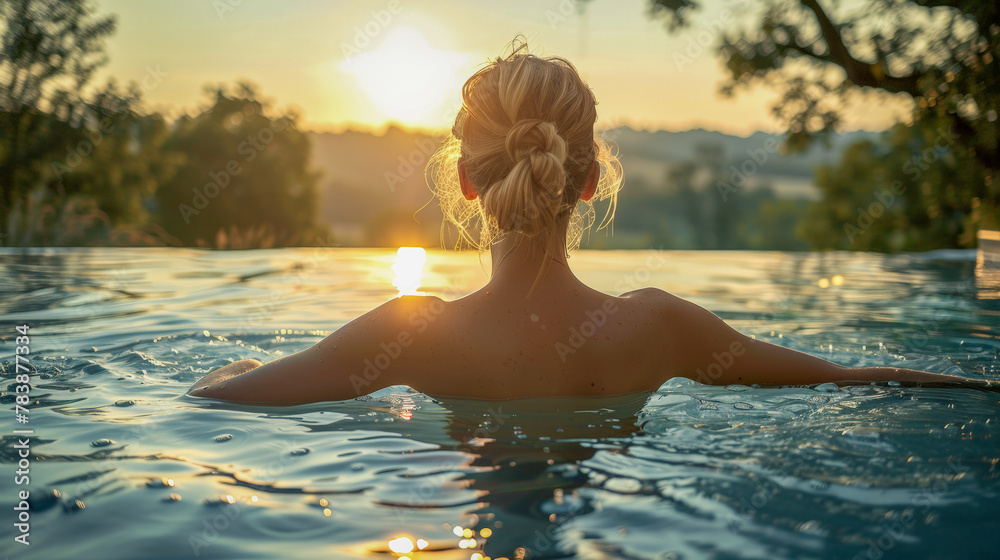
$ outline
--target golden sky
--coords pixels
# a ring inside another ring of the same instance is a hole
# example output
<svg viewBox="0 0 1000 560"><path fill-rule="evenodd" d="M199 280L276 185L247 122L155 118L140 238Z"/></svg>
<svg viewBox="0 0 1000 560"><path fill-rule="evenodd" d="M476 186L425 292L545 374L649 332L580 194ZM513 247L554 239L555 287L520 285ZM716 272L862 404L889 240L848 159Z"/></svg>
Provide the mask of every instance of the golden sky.
<svg viewBox="0 0 1000 560"><path fill-rule="evenodd" d="M574 0L390 0L368 1L338 0L98 0L99 12L117 14L119 30L108 42L109 63L101 74L140 83L151 69L163 74L162 82L143 93L149 107L172 115L204 105L203 85L250 80L277 106L298 108L305 128L336 131L346 128L379 129L393 121L412 127L448 127L454 119L462 84L487 58L497 56L518 33L527 37L534 54L563 56L574 63L597 95L601 127L628 124L636 128L679 130L703 128L741 135L781 129L768 109L776 93L763 87L740 92L734 99L717 94L725 75L714 50L721 29L748 24L747 10L755 4L734 0L707 1L688 29L670 35L659 21L649 20L647 0L592 0L581 15ZM860 106L845 123L845 129L880 130L907 115L905 104Z"/></svg>

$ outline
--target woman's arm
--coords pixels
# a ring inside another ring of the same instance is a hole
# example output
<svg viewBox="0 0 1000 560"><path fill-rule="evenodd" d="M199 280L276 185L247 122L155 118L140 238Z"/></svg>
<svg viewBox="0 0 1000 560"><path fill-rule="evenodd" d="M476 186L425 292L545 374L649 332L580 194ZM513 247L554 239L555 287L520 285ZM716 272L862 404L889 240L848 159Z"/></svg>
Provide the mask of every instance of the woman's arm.
<svg viewBox="0 0 1000 560"><path fill-rule="evenodd" d="M844 385L884 381L918 382L924 384L975 384L973 380L962 377L891 367L873 367L853 368L845 367L805 353L750 338L738 332L712 313L690 302L665 294L665 318L673 335L672 353L681 358L675 362L685 373L678 374L708 384L810 385L829 382Z"/></svg>
<svg viewBox="0 0 1000 560"><path fill-rule="evenodd" d="M350 399L402 382L396 375L401 369L395 362L405 360L405 355L399 355L387 368L374 367L373 362L381 349L379 344L387 344L397 339L400 333L411 328L406 321L414 309L425 303L422 298L395 298L349 323L310 348L265 364L255 360L239 360L212 372L196 383L189 391L189 395L244 402L289 404Z"/></svg>
<svg viewBox="0 0 1000 560"><path fill-rule="evenodd" d="M362 394L352 390L350 381L354 368L349 365L349 361L336 359L332 350L337 346L336 342L343 334L337 331L322 341L307 349L264 364L256 360L240 360L227 365L209 374L190 389L189 395L241 402L291 404L353 398Z"/></svg>

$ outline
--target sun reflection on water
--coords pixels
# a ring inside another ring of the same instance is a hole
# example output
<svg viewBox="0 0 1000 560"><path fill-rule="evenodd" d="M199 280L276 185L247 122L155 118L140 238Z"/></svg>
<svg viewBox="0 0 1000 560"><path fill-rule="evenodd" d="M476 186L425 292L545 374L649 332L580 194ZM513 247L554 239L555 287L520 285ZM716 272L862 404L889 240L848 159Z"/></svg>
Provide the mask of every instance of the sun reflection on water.
<svg viewBox="0 0 1000 560"><path fill-rule="evenodd" d="M381 544L367 550L368 553L388 553L398 560L418 560L422 558L438 558L440 553L456 552L456 543L458 549L463 549L466 553L456 557L470 560L524 560L527 551L522 547L518 547L511 556L503 556L491 557L484 554L483 550L489 537L493 536L493 530L485 527L480 530L478 536L474 529L460 525L452 526L452 532L458 541L451 541L447 539L434 543L424 539L404 534L380 543ZM474 515L470 522L478 524L480 519ZM499 529L503 524L498 520L494 525ZM448 558L456 558L452 555L447 555Z"/></svg>
<svg viewBox="0 0 1000 560"><path fill-rule="evenodd" d="M396 261L391 268L395 275L392 282L399 292L398 296L409 295L425 295L418 290L421 284L423 269L426 259L425 249L418 247L399 247Z"/></svg>

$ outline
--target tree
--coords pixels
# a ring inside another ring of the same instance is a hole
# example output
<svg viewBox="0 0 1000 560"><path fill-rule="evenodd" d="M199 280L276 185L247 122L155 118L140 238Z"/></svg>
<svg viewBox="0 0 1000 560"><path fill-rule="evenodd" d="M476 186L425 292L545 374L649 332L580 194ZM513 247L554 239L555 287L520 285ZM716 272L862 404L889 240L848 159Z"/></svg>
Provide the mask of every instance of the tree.
<svg viewBox="0 0 1000 560"><path fill-rule="evenodd" d="M751 84L766 83L782 89L782 97L772 110L787 126L789 149L800 149L838 129L847 103L868 97L903 96L913 101L913 132L892 132L910 136L908 143L888 139L897 159L918 158L933 146L941 129L956 140L948 145L948 155L964 173L961 187L953 181L920 183L929 200L947 201L948 207L923 209L927 213L948 217L949 225L935 228L942 232L952 232L953 219L965 224L960 232L903 244L898 248L973 245L976 228L997 227L1000 222L1000 191L994 178L1000 164L997 119L1000 73L996 59L1000 33L1000 4L975 0L874 0L848 8L835 5L826 8L817 0L773 0L751 5L753 21L742 30L733 29L721 34L718 52L730 73L721 90L728 96ZM686 26L699 3L692 0L650 0L652 15L665 19L671 30ZM905 208L914 206L917 189L902 194ZM865 183L869 195L892 184ZM855 158L874 147L862 146L848 155ZM949 185L965 197L958 201L946 191ZM842 203L828 197L818 204L833 207ZM814 233L814 243L823 236L810 224L803 229ZM892 230L909 240L909 233ZM825 185L834 186L828 175Z"/></svg>
<svg viewBox="0 0 1000 560"><path fill-rule="evenodd" d="M105 62L104 39L115 31L114 17L95 17L87 0L4 0L0 6L0 115L0 232L5 232L7 219L15 201L23 197L45 173L44 163L73 136L69 133L88 115L81 92L90 81L95 70Z"/></svg>
<svg viewBox="0 0 1000 560"><path fill-rule="evenodd" d="M269 106L259 99L253 86L243 83L234 94L221 86L207 90L213 98L212 106L197 116L181 118L163 148L182 154L184 162L171 179L162 183L156 193L156 220L169 233L189 245L218 246L217 240L226 240L225 246L232 246L231 240L240 239L239 247L246 247L252 239L266 240L266 245L312 244L325 242L325 230L317 224L318 200L316 185L318 174L310 169L310 139L296 127L297 115L289 113L272 116Z"/></svg>
<svg viewBox="0 0 1000 560"><path fill-rule="evenodd" d="M824 195L824 202L811 205L798 231L813 247L872 251L929 250L944 247L975 246L974 232L980 227L999 228L995 213L981 213L983 203L980 186L983 169L974 159L968 158L946 124L936 130L900 124L885 133L882 143L860 142L847 148L839 165L817 169L817 185ZM995 187L990 196L996 197Z"/></svg>
<svg viewBox="0 0 1000 560"><path fill-rule="evenodd" d="M120 91L112 81L83 104L86 114L83 124L65 131L70 142L61 153L54 154L43 175L51 189L65 195L83 195L92 199L113 226L140 227L147 223L150 217L147 205L160 183L170 178L181 161L180 155L164 147L170 131L167 124L159 113L145 114L139 113L140 93L135 84L126 92Z"/></svg>
<svg viewBox="0 0 1000 560"><path fill-rule="evenodd" d="M725 178L725 169L728 163L723 146L713 143L696 145L694 159L676 164L668 170L666 183L667 193L681 209L683 218L687 222L688 230L693 233L693 247L699 249L731 249L740 248L740 240L735 234L745 208L739 192L728 193L724 198L714 186Z"/></svg>

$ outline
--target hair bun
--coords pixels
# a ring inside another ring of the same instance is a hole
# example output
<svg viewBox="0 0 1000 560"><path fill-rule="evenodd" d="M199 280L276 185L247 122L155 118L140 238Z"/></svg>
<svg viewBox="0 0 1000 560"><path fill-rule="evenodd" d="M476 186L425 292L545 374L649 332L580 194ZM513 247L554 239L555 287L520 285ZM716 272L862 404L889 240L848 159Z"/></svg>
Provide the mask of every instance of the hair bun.
<svg viewBox="0 0 1000 560"><path fill-rule="evenodd" d="M616 157L593 131L597 119L596 98L570 62L559 57L540 58L530 54L525 44L517 41L510 55L495 60L469 78L462 88L462 104L447 142L433 157L426 170L427 178L434 183L445 219L457 226L460 238L484 249L508 234L536 238L544 245L545 255L528 296L533 293L554 258L568 247L578 247L582 231L594 221L595 213L590 201L611 199L603 227L610 223L622 177ZM596 161L601 163L595 193L583 200L582 196L590 184ZM481 227L479 239L469 233L469 227L477 222ZM458 187L475 186L476 197L469 198L467 189Z"/></svg>
<svg viewBox="0 0 1000 560"><path fill-rule="evenodd" d="M560 136L554 123L537 119L522 119L515 124L508 133L505 140L505 147L508 155L515 164L530 156L532 152L539 150L554 155L560 166L567 158L567 146L565 140Z"/></svg>

